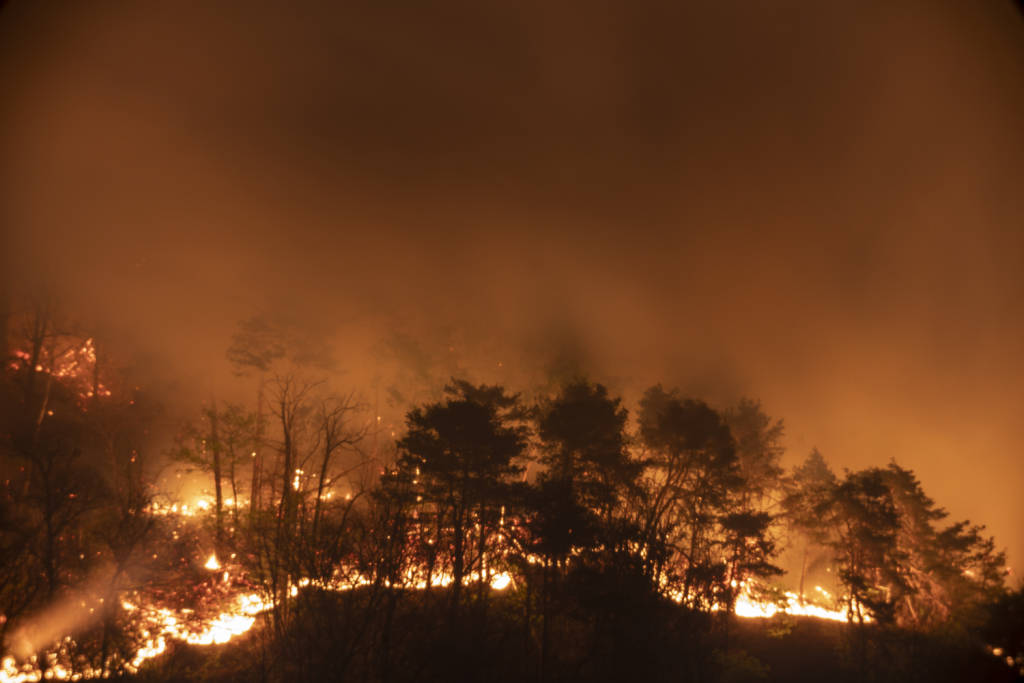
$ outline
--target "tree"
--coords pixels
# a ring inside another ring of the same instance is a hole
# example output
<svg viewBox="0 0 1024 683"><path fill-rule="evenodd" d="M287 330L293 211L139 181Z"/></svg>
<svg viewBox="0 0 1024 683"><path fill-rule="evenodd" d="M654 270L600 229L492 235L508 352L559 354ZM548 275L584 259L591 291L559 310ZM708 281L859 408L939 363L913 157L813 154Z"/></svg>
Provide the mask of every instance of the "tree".
<svg viewBox="0 0 1024 683"><path fill-rule="evenodd" d="M651 572L658 582L662 581L663 562L669 561L674 565L672 573L664 578L674 585L683 603L708 610L717 602L716 594L725 580L728 565L716 550L721 540L719 521L724 515L741 511L732 495L742 484L733 438L722 417L703 402L680 398L676 391L666 392L659 384L645 393L640 406L640 439L646 450L648 469L643 525Z"/></svg>
<svg viewBox="0 0 1024 683"><path fill-rule="evenodd" d="M17 320L23 337L13 339L12 354L0 372L0 611L5 615L0 630L15 629L37 646L57 635L44 628L35 629L24 619L33 608L64 599L67 590L80 590L95 599L101 626L75 644L66 656L112 672L117 666L117 643L126 642L116 616L128 569L138 559L139 549L154 525L147 508L150 492L141 454L154 413L153 406L139 408L140 391L122 390L114 395L108 385L117 381L112 373L111 354L106 350L102 374L94 341L58 315L53 305L33 306Z"/></svg>
<svg viewBox="0 0 1024 683"><path fill-rule="evenodd" d="M927 496L913 472L892 462L885 468L873 468L849 473L831 489L831 497L816 509L831 523L833 534L829 542L835 551L840 577L848 592L848 606L859 621L868 616L880 622L921 629L948 623L952 618L978 622L983 605L995 599L1004 589L1005 556L995 550L994 540L983 535L983 528L964 521L937 527L948 515Z"/></svg>
<svg viewBox="0 0 1024 683"><path fill-rule="evenodd" d="M603 385L577 380L564 385L556 397L541 402L536 409L537 432L541 442L541 463L547 467L540 476L541 488L550 496L557 494L563 499L555 504L565 516L561 530L548 528L548 535L561 535L566 541L557 551L557 556L563 558L574 549L597 548L613 549L616 544L613 532L615 518L625 500L636 486L642 465L629 457L624 429L628 415L619 398L611 398ZM594 518L588 523L585 519L591 514Z"/></svg>
<svg viewBox="0 0 1024 683"><path fill-rule="evenodd" d="M831 528L822 522L823 511L830 505L837 484L836 477L819 451L815 447L800 465L796 466L784 483L787 492L782 502L782 507L791 532L802 538L801 565L798 587L799 600L803 604L805 593L805 581L812 557L811 550L815 547L825 548L828 544Z"/></svg>
<svg viewBox="0 0 1024 683"><path fill-rule="evenodd" d="M334 396L321 399L316 409L317 448L320 458L316 483L312 529L311 534L315 543L318 539L323 510L332 494L331 489L335 483L349 471L335 472L336 460L342 450L356 450L369 431L368 425L353 426L354 415L363 408L355 400L354 393L342 397Z"/></svg>
<svg viewBox="0 0 1024 683"><path fill-rule="evenodd" d="M210 404L203 408L198 422L185 425L178 437L173 456L179 461L210 474L214 492L216 551L222 557L225 543L225 497L223 489L226 479L231 493L231 513L236 524L239 503L237 473L240 465L248 460L246 456L254 438L256 417L237 404L227 404L220 408L211 400Z"/></svg>
<svg viewBox="0 0 1024 683"><path fill-rule="evenodd" d="M743 397L737 405L725 411L723 417L734 439L739 474L743 482L739 489L740 503L743 508L765 510L774 503L773 496L779 488L783 470L778 464L785 450L781 442L784 435L784 425L782 419L774 420L765 414L759 401Z"/></svg>
<svg viewBox="0 0 1024 683"><path fill-rule="evenodd" d="M81 565L81 535L71 533L103 499L104 483L94 463L86 460L84 448L90 440L90 425L83 407L90 366L90 340L72 332L74 326L60 316L54 302L46 300L34 304L20 320L21 337L15 340L14 362L4 367L8 399L13 404L5 416L4 449L10 457L11 476L5 480L14 504L29 512L28 521L33 537L28 549L40 563L47 598L52 599L58 588L69 583Z"/></svg>
<svg viewBox="0 0 1024 683"><path fill-rule="evenodd" d="M563 385L555 396L540 401L533 412L539 443L540 461L545 467L530 491L526 550L529 556L541 558L539 601L541 621L540 654L541 678L549 670L552 651L551 641L558 613L556 599L565 592L571 578L580 589L595 580L601 584L629 561L635 536L624 504L636 494L642 464L630 458L625 430L628 415L619 398L610 396L605 386L577 378ZM535 576L531 576L527 587L531 588Z"/></svg>
<svg viewBox="0 0 1024 683"><path fill-rule="evenodd" d="M1002 591L1005 562L1005 556L995 551L994 539L983 536L984 527L974 526L967 521L956 522L940 529L936 525L948 518L948 513L927 496L914 473L892 462L883 470L883 478L890 492L900 520L896 543L900 555L904 558L904 575L909 589L896 607L896 619L902 625L918 628L933 627L954 617L975 618L969 612L990 601Z"/></svg>
<svg viewBox="0 0 1024 683"><path fill-rule="evenodd" d="M272 545L265 547L265 555L273 599L275 621L278 628L284 628L289 612L288 593L295 569L293 560L299 528L299 507L304 469L303 441L311 408L309 401L318 383L301 379L295 374L275 375L270 398L271 414L275 418L278 438L276 444L278 469L270 479L271 487L270 503L272 507L277 494Z"/></svg>
<svg viewBox="0 0 1024 683"><path fill-rule="evenodd" d="M719 519L724 538L722 542L727 570L724 580L721 584L728 612L732 613L735 609L737 597L749 578L756 578L762 579L783 574L783 570L771 562L777 554L776 542L769 530L775 518L769 513L745 510L726 514Z"/></svg>
<svg viewBox="0 0 1024 683"><path fill-rule="evenodd" d="M263 317L255 316L240 322L226 353L227 358L234 368L236 375L245 376L254 371L258 376L258 384L256 400L256 417L255 430L252 446L252 465L250 493L250 518L260 509L260 493L263 487L263 438L265 429L264 412L264 396L267 376L274 364L285 356L284 338L280 331L271 325Z"/></svg>
<svg viewBox="0 0 1024 683"><path fill-rule="evenodd" d="M847 591L846 601L849 613L862 623L869 617L881 623L890 623L895 620L897 604L912 590L905 576L905 552L899 548L897 541L901 523L900 515L886 480L885 473L880 468L871 468L857 472L848 472L843 480L834 488L830 506L831 520L836 533L831 545L836 553L840 577Z"/></svg>
<svg viewBox="0 0 1024 683"><path fill-rule="evenodd" d="M231 510L234 523L238 524L238 511L241 506L239 473L251 465L256 456L252 446L258 439L258 415L239 404L225 403L218 415L217 442L220 446L221 472L226 474L231 493Z"/></svg>
<svg viewBox="0 0 1024 683"><path fill-rule="evenodd" d="M446 554L451 573L451 600L453 620L458 611L464 579L475 569L482 592L488 581L488 551L501 532L506 504L510 499L510 486L523 469L518 463L524 456L525 433L518 421L522 414L517 395L509 395L499 386L473 385L463 380L454 380L446 387L443 401L415 408L407 414L407 434L398 441L400 470L413 473L412 481L420 501L429 511L427 519L434 520L435 544Z"/></svg>

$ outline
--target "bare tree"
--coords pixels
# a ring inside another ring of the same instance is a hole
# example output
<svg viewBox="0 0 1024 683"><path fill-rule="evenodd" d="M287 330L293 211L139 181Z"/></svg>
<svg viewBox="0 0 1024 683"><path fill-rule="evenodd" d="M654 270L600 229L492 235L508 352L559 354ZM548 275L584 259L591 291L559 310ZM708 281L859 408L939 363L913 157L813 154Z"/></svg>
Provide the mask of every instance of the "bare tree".
<svg viewBox="0 0 1024 683"><path fill-rule="evenodd" d="M264 396L268 373L276 362L285 357L285 349L282 335L263 318L256 316L240 322L226 355L238 376L246 376L254 371L258 376L258 384L256 400L256 427L252 447L252 472L250 494L250 514L251 518L260 508L260 497L263 486L263 439L265 427L264 412Z"/></svg>
<svg viewBox="0 0 1024 683"><path fill-rule="evenodd" d="M330 497L330 489L337 480L347 474L351 468L340 473L332 472L336 457L343 450L355 451L369 432L369 423L353 425L357 413L362 410L362 406L356 402L353 393L340 397L330 397L322 399L317 407L318 439L320 458L311 535L315 541L319 538L320 522L326 499Z"/></svg>

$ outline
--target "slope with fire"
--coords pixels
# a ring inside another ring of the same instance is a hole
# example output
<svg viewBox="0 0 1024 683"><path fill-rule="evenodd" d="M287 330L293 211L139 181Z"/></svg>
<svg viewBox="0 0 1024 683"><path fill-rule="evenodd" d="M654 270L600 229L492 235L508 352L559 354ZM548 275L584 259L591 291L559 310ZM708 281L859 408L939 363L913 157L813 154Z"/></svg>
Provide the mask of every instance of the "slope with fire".
<svg viewBox="0 0 1024 683"><path fill-rule="evenodd" d="M243 328L228 357L256 384L251 405L210 402L172 432L148 395L101 360L94 338L65 331L46 310L28 314L5 367L0 599L1 681L160 675L160 661L184 647L213 647L237 640L259 644L258 675L278 681L331 673L367 680L457 677L599 679L616 677L643 660L654 678L681 667L692 677L726 675L738 660L728 638L734 618L834 620L848 626L852 644L888 631L929 634L959 630L963 647L1015 673L1024 663L1013 624L992 627L993 607L1020 595L1007 590L1005 560L979 526L947 520L911 472L894 463L836 476L817 451L788 472L781 467L783 427L749 399L722 410L658 385L647 390L633 414L603 385L579 379L525 399L498 386L453 379L440 394L409 407L393 442L382 437L392 428L352 393L339 394L294 362L266 330Z"/></svg>

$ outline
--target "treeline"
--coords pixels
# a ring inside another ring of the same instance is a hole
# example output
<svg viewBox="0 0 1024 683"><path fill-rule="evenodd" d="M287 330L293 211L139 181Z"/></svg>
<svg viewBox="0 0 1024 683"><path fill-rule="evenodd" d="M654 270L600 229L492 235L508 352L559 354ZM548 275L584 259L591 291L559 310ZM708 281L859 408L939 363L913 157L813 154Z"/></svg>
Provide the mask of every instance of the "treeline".
<svg viewBox="0 0 1024 683"><path fill-rule="evenodd" d="M836 475L817 451L790 472L781 467L783 424L747 398L722 411L659 384L648 389L632 412L602 384L579 377L529 400L500 387L453 378L440 395L410 408L393 440L355 394L336 394L301 366L283 363L287 351L270 329L252 321L241 328L227 356L238 372L249 374L255 388L251 406L208 402L165 450L181 466L207 472L212 503L197 525L164 514L171 503L155 485L158 470L149 433L156 421L143 393L111 375L94 340L60 327L49 310L30 313L5 362L0 543L0 625L5 651L17 651L18 639L40 610L85 585L96 595L99 618L73 623L77 638L65 647L70 664L121 676L139 643L137 615L121 608L121 596L143 592L186 606L225 588L198 565L208 549L271 605L241 661L220 661L216 670L189 669L188 677L289 680L718 680L744 668L745 656L730 649L730 617L740 599L783 602L780 561L784 548L799 558L798 594L810 600L805 574L830 574L856 628L849 655L851 681L879 654L866 636L895 629L958 635L957 643L971 651L999 641L1008 652L1022 652L1014 610L1021 597L1006 590L1004 558L981 527L949 520L910 471L894 464ZM153 679L182 672L150 667ZM42 649L49 641L38 634L31 646Z"/></svg>
<svg viewBox="0 0 1024 683"><path fill-rule="evenodd" d="M273 483L249 507L253 526L231 547L247 551L248 570L274 599L271 621L282 677L347 672L359 679L451 678L620 680L642 670L645 677L707 679L717 667L706 653L728 641L729 617L742 593L762 601L783 599L771 580L783 573L776 563L783 545L798 547L808 556L824 556L852 621L932 632L956 629L980 634L990 604L1005 593L1005 559L979 526L954 522L926 495L912 472L895 464L835 475L817 450L789 473L780 467L782 427L750 399L722 411L658 385L646 390L632 421L625 406L602 385L580 378L529 404L503 388L452 380L442 398L410 409L392 455L368 463L359 447L368 434L351 399L324 400L309 383L297 386L292 376L269 381ZM207 414L205 439L208 467L219 447L232 454L231 438L216 444L215 428L237 409ZM291 601L288 587L308 577L318 586L361 585L358 591L309 590ZM493 591L496 576L512 582L505 593ZM352 449L356 463L340 458L335 446Z"/></svg>
<svg viewBox="0 0 1024 683"><path fill-rule="evenodd" d="M66 657L75 659L78 666L108 673L117 672L139 643L131 621L119 608L119 596L140 584L140 577L154 575L174 565L166 555L153 554L160 541L162 522L150 513L156 461L150 454L151 432L159 423L160 407L140 388L132 385L129 374L116 372L108 347L60 316L53 304L36 304L5 321L0 379L0 637L4 657L15 656L21 660L38 653L45 664L44 650L71 633L79 640L62 642Z"/></svg>

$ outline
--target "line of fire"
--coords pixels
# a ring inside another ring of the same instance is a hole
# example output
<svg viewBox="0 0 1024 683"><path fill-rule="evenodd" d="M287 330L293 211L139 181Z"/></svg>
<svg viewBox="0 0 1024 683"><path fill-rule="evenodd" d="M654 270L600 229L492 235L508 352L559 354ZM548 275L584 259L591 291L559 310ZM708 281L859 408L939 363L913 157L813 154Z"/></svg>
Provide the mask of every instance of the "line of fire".
<svg viewBox="0 0 1024 683"><path fill-rule="evenodd" d="M950 519L909 470L894 462L837 474L816 449L795 467L782 468L784 424L752 399L719 408L663 385L651 386L631 406L598 381L580 377L519 389L453 378L390 402L365 386L338 392L302 358L292 358L286 336L258 318L240 324L226 354L250 398L231 403L209 398L185 422L169 424L157 398L134 380L110 348L48 306L28 305L11 313L4 350L0 499L0 682L116 678L135 680L768 680L768 650L789 650L792 664L772 663L779 680L865 680L968 680L1012 679L1024 673L1021 590L1012 588L1004 556L982 526Z"/></svg>

